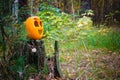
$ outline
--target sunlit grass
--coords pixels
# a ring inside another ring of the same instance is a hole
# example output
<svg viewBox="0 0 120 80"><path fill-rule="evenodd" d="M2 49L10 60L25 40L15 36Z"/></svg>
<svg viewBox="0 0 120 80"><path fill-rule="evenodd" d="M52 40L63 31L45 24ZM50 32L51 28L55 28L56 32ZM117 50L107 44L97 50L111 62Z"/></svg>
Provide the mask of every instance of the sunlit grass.
<svg viewBox="0 0 120 80"><path fill-rule="evenodd" d="M64 44L60 44L61 48L63 48L63 51L65 48L68 52L68 50L72 50L73 48L80 49L86 49L84 50L91 49L95 49L99 48L106 49L114 51L119 51L120 47L120 37L119 32L112 30L112 28L93 28L90 30L78 30L77 32L71 33L73 35L66 36L64 37L68 37L64 40L62 41L64 42L59 42Z"/></svg>
<svg viewBox="0 0 120 80"><path fill-rule="evenodd" d="M110 50L114 50L112 51L119 50L120 48L120 37L119 32L113 31L114 30L107 28L109 29L95 30L94 32L94 30L88 33L88 34L85 38L84 40L86 44L87 47L92 48L90 47L95 48L104 48L102 49L106 48Z"/></svg>

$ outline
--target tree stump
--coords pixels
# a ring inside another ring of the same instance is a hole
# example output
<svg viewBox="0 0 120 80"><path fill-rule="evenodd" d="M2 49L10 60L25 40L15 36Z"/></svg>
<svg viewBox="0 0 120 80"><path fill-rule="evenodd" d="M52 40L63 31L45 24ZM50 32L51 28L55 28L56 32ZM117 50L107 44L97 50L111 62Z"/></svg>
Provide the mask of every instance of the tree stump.
<svg viewBox="0 0 120 80"><path fill-rule="evenodd" d="M28 56L29 64L35 63L34 64L36 65L38 69L38 70L42 70L45 66L46 63L47 65L46 61L46 57L45 53L46 55L45 50L44 42L42 40L40 41L36 41L34 40L27 43L30 45L32 46L30 47L33 47L37 49L37 51L33 53L34 52L30 53L29 54L29 58ZM54 58L53 62L54 66L53 64L54 68L54 72L53 70L54 74L53 72L55 78L59 77L60 79L62 76L62 75L59 64L59 52L58 45L58 41L55 41L54 48L54 52L55 50L54 55L53 60ZM29 48L28 51L29 52L30 52Z"/></svg>
<svg viewBox="0 0 120 80"><path fill-rule="evenodd" d="M28 57L27 61L28 59L27 64L35 64L35 67L36 65L38 70L42 70L44 67L46 63L46 59L44 58L46 58L46 54L45 50L44 41L40 40L41 41L37 40L29 40L26 45L25 49L24 49L26 53L27 51L27 57L28 55L27 59Z"/></svg>

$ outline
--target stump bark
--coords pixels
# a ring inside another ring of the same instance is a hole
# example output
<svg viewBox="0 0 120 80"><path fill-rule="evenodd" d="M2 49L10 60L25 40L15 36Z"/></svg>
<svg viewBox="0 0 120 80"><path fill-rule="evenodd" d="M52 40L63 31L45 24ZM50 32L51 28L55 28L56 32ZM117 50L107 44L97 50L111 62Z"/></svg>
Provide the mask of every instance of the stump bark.
<svg viewBox="0 0 120 80"><path fill-rule="evenodd" d="M44 67L46 63L46 59L44 58L46 58L46 54L45 50L44 41L40 40L40 41L33 40L29 40L27 43L25 51L27 51L28 59L28 64L35 64L36 65L38 70L42 70ZM34 48L36 49L36 52L32 52L31 49Z"/></svg>

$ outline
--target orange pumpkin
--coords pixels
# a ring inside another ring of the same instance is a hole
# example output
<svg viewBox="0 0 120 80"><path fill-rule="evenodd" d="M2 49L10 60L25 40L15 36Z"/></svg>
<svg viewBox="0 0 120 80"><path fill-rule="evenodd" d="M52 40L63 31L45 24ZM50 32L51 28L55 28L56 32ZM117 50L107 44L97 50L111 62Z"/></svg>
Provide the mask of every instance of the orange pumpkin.
<svg viewBox="0 0 120 80"><path fill-rule="evenodd" d="M43 33L44 29L42 23L42 22L39 17L35 16L34 16L27 18L27 20L25 21L26 27L27 37L33 39L38 40L42 38L43 37Z"/></svg>

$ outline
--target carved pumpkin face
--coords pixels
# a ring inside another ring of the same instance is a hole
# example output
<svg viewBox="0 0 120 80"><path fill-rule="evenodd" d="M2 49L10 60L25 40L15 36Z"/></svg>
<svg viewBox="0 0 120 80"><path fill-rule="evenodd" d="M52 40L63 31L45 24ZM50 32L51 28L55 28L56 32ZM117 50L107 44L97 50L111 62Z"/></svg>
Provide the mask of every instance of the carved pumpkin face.
<svg viewBox="0 0 120 80"><path fill-rule="evenodd" d="M44 31L42 23L39 17L35 16L31 16L33 17L30 17L26 20L25 25L26 23L26 27L27 37L33 39L37 40L42 38L43 34L43 29Z"/></svg>

